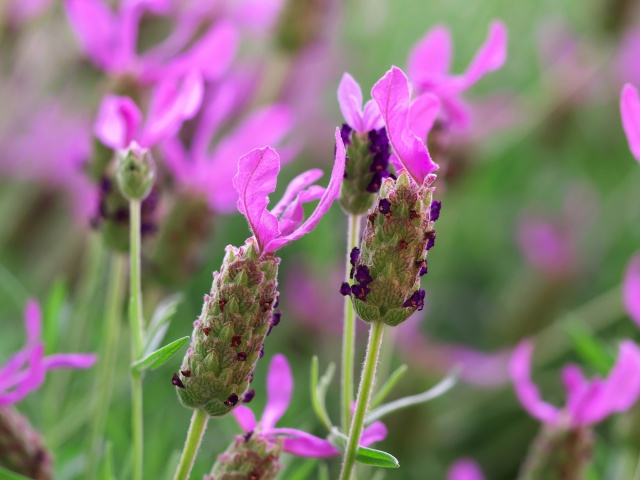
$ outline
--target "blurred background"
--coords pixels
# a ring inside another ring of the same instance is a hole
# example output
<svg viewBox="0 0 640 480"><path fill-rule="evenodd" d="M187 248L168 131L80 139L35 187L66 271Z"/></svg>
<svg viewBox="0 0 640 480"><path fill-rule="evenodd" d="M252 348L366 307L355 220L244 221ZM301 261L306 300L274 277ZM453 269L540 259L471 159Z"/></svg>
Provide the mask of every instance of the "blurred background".
<svg viewBox="0 0 640 480"><path fill-rule="evenodd" d="M513 479L539 426L520 406L510 384L506 366L511 348L526 335L536 340L535 378L549 402L563 404L558 366L576 360L590 373L601 373L603 351L614 355L620 338L640 339L640 335L623 308L620 287L626 265L640 243L640 171L628 148L619 116L619 93L624 82L640 85L640 6L632 0L529 1L479 0L424 2L377 0L286 0L269 2L268 21L238 11L256 9L248 2L215 1L198 13L194 4L175 0L170 14L146 11L140 21L138 48L143 52L167 37L178 15L197 14L205 27L224 19L238 26L240 46L227 71L208 83L211 98L235 74L247 86L216 134L212 149L253 111L275 102L290 109L293 119L284 144L292 159L282 170L276 199L289 179L313 166L331 171L334 127L343 123L335 92L343 72L350 72L366 92L393 65L406 68L409 51L433 25L442 24L450 28L454 46L453 73L462 72L485 39L490 20L501 19L509 31L507 62L500 70L490 73L464 95L473 115L469 130L432 132L428 146L441 166L435 197L443 203L436 246L429 254L429 272L422 281L427 293L426 307L389 335L381 370L388 373L405 362L410 370L392 392L393 399L426 390L459 363L461 380L445 397L387 416L388 436L378 447L397 456L402 469L384 472L388 479L439 479L460 456L476 459L489 479ZM23 311L27 298L37 298L45 311L47 352L100 351L108 280L121 246L112 240L117 233L99 213L100 179L93 167L106 153L90 134L100 102L106 92L129 92L124 76L107 72L88 59L60 2L3 0L0 38L0 361L19 349L24 340ZM272 354L284 353L293 366L295 381L294 400L279 425L294 426L325 435L309 406L310 356L318 355L322 369L339 360L343 297L337 292L344 275L347 218L336 203L314 232L282 250L279 288L282 322L269 337L252 386L258 392L250 407L259 415L265 400L265 373ZM241 245L249 234L244 218L231 209L214 209L172 179L161 148L153 151L162 174L143 247L145 317L150 318L159 301L176 292L183 296L166 338L189 336L227 244ZM95 399L94 370L51 372L44 386L17 406L43 434L55 457L56 479L81 478L86 458L86 439ZM145 377L145 478L171 478L174 469L166 466L181 452L191 413L180 405L170 381L182 353ZM614 417L596 428L597 448L590 478L630 478L640 450L639 409L623 419ZM127 478L130 441L128 362L129 339L123 310L118 362L106 433L113 447L117 478ZM200 479L239 430L231 417L211 421L192 476ZM316 478L319 462L285 456L285 479ZM335 378L327 401L332 418L339 419L338 382ZM365 324L359 323L357 365L364 356ZM194 119L185 124L180 136L188 140ZM327 461L332 473L338 470L338 459Z"/></svg>

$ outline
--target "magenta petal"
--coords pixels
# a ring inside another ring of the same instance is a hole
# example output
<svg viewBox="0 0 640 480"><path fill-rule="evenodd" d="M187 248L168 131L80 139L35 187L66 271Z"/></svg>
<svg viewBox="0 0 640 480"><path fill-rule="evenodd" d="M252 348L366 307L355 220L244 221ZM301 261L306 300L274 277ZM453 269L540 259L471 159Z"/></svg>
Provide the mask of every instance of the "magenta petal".
<svg viewBox="0 0 640 480"><path fill-rule="evenodd" d="M240 158L238 164L238 170L236 175L233 179L233 184L239 197L237 201L238 210L245 216L256 239L259 250L264 252L264 247L279 235L278 226L278 219L266 209L269 201L268 197L275 189L280 166L279 157L277 153L269 147L255 149Z"/></svg>
<svg viewBox="0 0 640 480"><path fill-rule="evenodd" d="M30 348L23 348L10 357L5 363L0 370L0 391L4 390L11 387L17 383L23 372L19 371L29 359L32 349Z"/></svg>
<svg viewBox="0 0 640 480"><path fill-rule="evenodd" d="M97 138L104 144L114 149L126 148L132 140L136 138L141 119L141 115L140 111L134 102L129 97L121 97L113 95L106 95L101 104L94 127L94 132Z"/></svg>
<svg viewBox="0 0 640 480"><path fill-rule="evenodd" d="M296 429L286 428L277 428L264 433L271 435L275 435L282 436L284 451L301 457L321 458L339 455L340 452L333 447L328 441L302 431Z"/></svg>
<svg viewBox="0 0 640 480"><path fill-rule="evenodd" d="M397 155L404 167L420 186L428 175L439 167L431 160L424 140L419 139L410 129L409 122L410 94L408 80L402 71L396 67L392 67L374 86L372 90L372 97L377 103L387 128L387 132L391 143Z"/></svg>
<svg viewBox="0 0 640 480"><path fill-rule="evenodd" d="M626 310L628 314L635 323L640 327L640 254L636 254L631 260L626 270L623 285L623 299Z"/></svg>
<svg viewBox="0 0 640 480"><path fill-rule="evenodd" d="M97 360L97 355L93 354L54 354L44 358L42 362L45 370L49 370L62 368L71 369L84 369L92 367Z"/></svg>
<svg viewBox="0 0 640 480"><path fill-rule="evenodd" d="M640 101L637 89L630 84L626 84L622 90L620 106L621 111L622 123L632 153L637 160L640 160Z"/></svg>
<svg viewBox="0 0 640 480"><path fill-rule="evenodd" d="M429 94L423 94L411 103L409 114L409 123L412 131L418 138L426 140L429 133L440 111L440 101L435 95Z"/></svg>
<svg viewBox="0 0 640 480"><path fill-rule="evenodd" d="M25 324L27 336L26 345L31 346L37 343L41 340L41 334L42 324L41 311L37 301L33 299L29 299L25 311Z"/></svg>
<svg viewBox="0 0 640 480"><path fill-rule="evenodd" d="M452 53L451 37L448 29L443 26L436 26L429 31L412 49L409 56L408 67L408 74L412 82L420 87L427 86L435 79L439 79L448 74L450 68Z"/></svg>
<svg viewBox="0 0 640 480"><path fill-rule="evenodd" d="M323 176L323 171L319 169L311 169L295 177L288 185L280 201L275 205L271 211L272 214L278 217L283 213L286 208L295 198L301 191Z"/></svg>
<svg viewBox="0 0 640 480"><path fill-rule="evenodd" d="M252 410L242 404L232 411L232 414L236 420L243 431L248 433L254 431L256 427L256 420Z"/></svg>
<svg viewBox="0 0 640 480"><path fill-rule="evenodd" d="M345 149L340 133L340 129L336 128L335 135L336 149L334 165L329 184L325 192L313 213L309 217L303 224L292 233L273 240L269 243L265 249L265 253L274 252L285 245L295 240L312 231L327 212L339 194L344 172L346 158Z"/></svg>
<svg viewBox="0 0 640 480"><path fill-rule="evenodd" d="M10 392L0 393L0 406L13 404L19 401L32 391L38 388L43 383L45 372L42 362L42 357L44 350L44 344L38 344L31 350L29 358L29 369L18 384L16 388Z"/></svg>
<svg viewBox="0 0 640 480"><path fill-rule="evenodd" d="M377 421L364 429L360 442L360 446L361 445L366 447L376 442L381 441L385 439L387 435L387 429L385 425L381 421Z"/></svg>
<svg viewBox="0 0 640 480"><path fill-rule="evenodd" d="M447 475L447 480L484 480L484 475L477 463L470 459L460 459L453 464L450 468Z"/></svg>
<svg viewBox="0 0 640 480"><path fill-rule="evenodd" d="M524 408L533 417L545 423L551 424L557 421L560 413L557 408L541 400L539 391L536 385L531 381L531 365L533 350L534 347L532 342L527 340L523 340L516 347L511 358L509 366L510 374L515 388L515 392Z"/></svg>
<svg viewBox="0 0 640 480"><path fill-rule="evenodd" d="M353 128L356 132L363 133L366 131L363 125L363 118L362 110L363 98L360 86L349 73L344 73L338 88L338 100L342 114L347 124Z"/></svg>
<svg viewBox="0 0 640 480"><path fill-rule="evenodd" d="M271 361L267 377L267 401L260 423L263 429L267 431L273 429L276 423L286 411L290 402L293 389L293 378L291 369L284 355L276 354Z"/></svg>
<svg viewBox="0 0 640 480"><path fill-rule="evenodd" d="M304 211L303 204L320 199L324 194L326 189L317 185L313 185L299 194L289 205L284 212L279 220L279 228L281 235L288 235L293 232L301 224L304 219Z"/></svg>
<svg viewBox="0 0 640 480"><path fill-rule="evenodd" d="M384 126L384 121L381 116L380 111L378 106L374 100L368 100L364 106L363 115L363 128L365 132L372 130L378 130Z"/></svg>

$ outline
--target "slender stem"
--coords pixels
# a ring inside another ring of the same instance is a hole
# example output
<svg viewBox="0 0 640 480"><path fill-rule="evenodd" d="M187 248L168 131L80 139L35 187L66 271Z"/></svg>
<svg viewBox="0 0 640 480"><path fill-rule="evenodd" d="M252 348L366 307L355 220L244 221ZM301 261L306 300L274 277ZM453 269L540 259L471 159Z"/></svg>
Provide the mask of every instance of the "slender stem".
<svg viewBox="0 0 640 480"><path fill-rule="evenodd" d="M90 429L90 448L88 460L87 479L95 479L101 451L106 421L112 395L115 369L115 363L117 358L119 341L121 316L125 289L126 257L118 254L112 254L107 291L106 317L104 322L102 335L103 341L100 352L96 382L96 389L95 402Z"/></svg>
<svg viewBox="0 0 640 480"><path fill-rule="evenodd" d="M187 480L193 467L198 450L208 422L208 414L202 410L196 409L193 413L185 444L179 464L173 480Z"/></svg>
<svg viewBox="0 0 640 480"><path fill-rule="evenodd" d="M140 232L141 220L141 202L137 200L130 200L130 285L129 316L132 339L131 345L132 361L140 359L142 355L144 334L143 327L141 281L140 275L141 257L140 252L141 236ZM142 376L140 372L132 371L132 421L133 443L133 480L142 480L143 462L143 407Z"/></svg>
<svg viewBox="0 0 640 480"><path fill-rule="evenodd" d="M355 313L349 296L344 296L344 318L342 352L341 393L341 421L342 429L346 432L351 420L351 406L354 396L353 392L354 388L353 383L353 370L355 350ZM345 276L348 282L351 268L350 259L350 254L353 248L357 246L360 235L360 216L352 214L348 216L348 223L346 265L346 272Z"/></svg>
<svg viewBox="0 0 640 480"><path fill-rule="evenodd" d="M358 393L356 407L350 429L348 441L344 460L340 477L341 480L350 480L355 466L356 456L363 430L365 417L367 412L374 385L377 364L383 337L384 327L384 322L377 321L372 323L370 333L369 340Z"/></svg>

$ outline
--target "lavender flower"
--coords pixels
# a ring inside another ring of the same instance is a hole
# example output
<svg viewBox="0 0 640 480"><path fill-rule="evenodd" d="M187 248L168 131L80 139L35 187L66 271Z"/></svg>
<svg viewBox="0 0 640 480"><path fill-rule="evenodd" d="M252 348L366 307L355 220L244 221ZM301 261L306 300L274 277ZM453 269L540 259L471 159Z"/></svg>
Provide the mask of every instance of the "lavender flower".
<svg viewBox="0 0 640 480"><path fill-rule="evenodd" d="M55 354L44 357L44 345L41 338L42 321L40 308L35 300L28 300L25 312L25 323L27 338L24 347L10 357L0 370L0 407L17 403L27 395L41 386L44 381L45 373L49 370L64 368L83 369L91 367L96 362L96 356L92 354Z"/></svg>

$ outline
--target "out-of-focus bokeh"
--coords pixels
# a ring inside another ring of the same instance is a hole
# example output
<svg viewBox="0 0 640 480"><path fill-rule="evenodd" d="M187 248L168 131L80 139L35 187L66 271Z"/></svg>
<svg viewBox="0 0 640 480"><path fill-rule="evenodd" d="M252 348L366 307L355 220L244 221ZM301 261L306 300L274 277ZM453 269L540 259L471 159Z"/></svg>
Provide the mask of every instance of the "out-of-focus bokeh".
<svg viewBox="0 0 640 480"><path fill-rule="evenodd" d="M422 280L427 306L387 336L381 369L383 374L406 362L410 370L392 392L393 399L425 390L458 364L460 382L442 398L386 416L389 435L378 447L397 456L402 469L385 472L387 479L440 479L457 459L468 456L478 462L488 479L513 479L539 426L518 403L506 369L510 351L526 336L536 341L534 377L547 400L560 406L565 400L558 369L570 360L582 364L588 373L598 373L589 362L589 345L594 342L614 355L621 338L640 339L640 333L623 308L621 284L627 264L640 245L640 167L630 152L620 122L619 95L625 81L640 86L640 6L630 0L530 1L288 0L263 2L216 0L198 13L197 2L174 2L168 15L146 10L140 22L139 51L144 52L171 34L172 18L190 15L206 26L224 19L237 29L240 47L225 72L207 79L203 110L217 100L209 121L229 103L229 112L217 126L196 128L198 118L186 122L180 134L184 141L209 133L220 170L181 180L166 158L170 149L153 147L163 181L143 249L143 287L147 320L160 300L176 292L183 297L166 339L189 335L228 244L241 245L250 233L232 203L210 198L227 186L240 154L229 140L242 122L269 104L287 109L282 133L267 134L256 142L276 142L285 160L276 199L290 178L312 167L324 169L326 179L332 166L335 126L343 123L335 93L345 70L357 78L368 100L370 87L393 65L405 68L410 50L435 24L449 27L454 47L452 72L462 72L485 39L491 20L503 20L509 33L507 62L464 94L473 117L469 130L431 135L429 147L442 166L435 197L442 202L436 245L429 253L429 272ZM4 0L0 39L0 362L23 345L23 309L29 297L44 305L47 352L99 351L112 251L105 241L98 208L102 185L91 169L104 150L92 135L96 114L105 93L138 95L146 113L149 99L144 84L96 67L83 51L62 2ZM309 369L312 355L318 355L321 367L339 361L343 298L338 292L344 273L347 221L337 202L312 233L282 250L279 287L282 321L265 343L265 356L255 372L253 410L259 415L265 400L265 377L269 359L276 353L284 353L294 369L294 399L281 422L325 436L309 405ZM17 406L40 431L55 456L56 479L81 478L86 460L86 437L95 401L94 370L50 372L43 387ZM171 478L174 462L182 447L191 413L180 405L170 380L180 356L144 377L145 478ZM597 444L590 478L631 478L640 449L637 407L624 418L613 417L596 428ZM106 431L116 459L116 478L128 478L130 468L129 339L123 310L116 377ZM201 478L239 429L231 417L211 421L191 478ZM318 461L285 456L286 469L281 478L316 478ZM327 396L331 416L339 418L338 379ZM357 366L363 357L366 327L359 323ZM331 478L337 475L338 460L330 459ZM261 126L240 131L240 135L257 135ZM217 66L221 52L206 53ZM370 469L361 478L374 478Z"/></svg>

